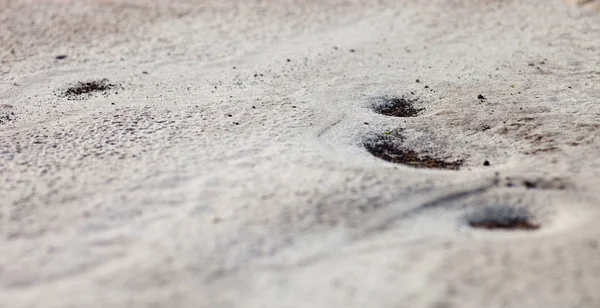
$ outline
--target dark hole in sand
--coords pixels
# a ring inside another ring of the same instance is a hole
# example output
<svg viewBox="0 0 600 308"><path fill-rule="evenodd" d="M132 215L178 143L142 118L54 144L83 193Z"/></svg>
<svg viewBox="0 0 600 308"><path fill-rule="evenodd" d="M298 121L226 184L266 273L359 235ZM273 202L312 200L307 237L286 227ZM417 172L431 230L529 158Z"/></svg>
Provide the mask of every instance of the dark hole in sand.
<svg viewBox="0 0 600 308"><path fill-rule="evenodd" d="M506 206L502 206L500 207L494 207L486 208L478 212L472 214L468 219L468 223L471 227L476 228L492 230L536 230L540 228L539 224L532 222L531 216L526 209Z"/></svg>
<svg viewBox="0 0 600 308"><path fill-rule="evenodd" d="M451 161L447 161L440 159L431 157L426 155L422 155L412 150L403 148L399 142L395 142L391 137L384 136L377 140L364 143L365 148L374 156L387 161L394 163L402 164L417 168L441 169L452 170L458 170L463 163L463 160Z"/></svg>
<svg viewBox="0 0 600 308"><path fill-rule="evenodd" d="M4 124L15 120L16 116L14 111L12 111L12 105L4 104L0 104L0 124Z"/></svg>
<svg viewBox="0 0 600 308"><path fill-rule="evenodd" d="M11 113L0 113L0 124L4 124L11 121L15 120L15 113L13 112L9 112Z"/></svg>
<svg viewBox="0 0 600 308"><path fill-rule="evenodd" d="M115 84L109 83L108 79L102 79L100 80L91 81L83 82L79 82L75 84L70 86L67 90L64 91L63 96L70 98L78 98L85 95L89 95L93 93L100 92L104 92L112 89L118 87Z"/></svg>
<svg viewBox="0 0 600 308"><path fill-rule="evenodd" d="M526 220L520 219L510 219L512 220L501 221L487 220L475 222L470 222L470 226L475 228L492 229L511 229L530 230L534 230L539 229L539 225L530 222Z"/></svg>
<svg viewBox="0 0 600 308"><path fill-rule="evenodd" d="M412 105L418 101L405 98L378 98L373 105L374 111L380 114L388 116L401 117L416 117L425 108L416 108Z"/></svg>

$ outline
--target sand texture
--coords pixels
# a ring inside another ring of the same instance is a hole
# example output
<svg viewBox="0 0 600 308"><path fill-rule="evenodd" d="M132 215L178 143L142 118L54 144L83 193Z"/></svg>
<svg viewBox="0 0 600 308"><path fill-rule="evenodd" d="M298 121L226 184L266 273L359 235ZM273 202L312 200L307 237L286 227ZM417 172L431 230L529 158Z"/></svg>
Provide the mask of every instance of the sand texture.
<svg viewBox="0 0 600 308"><path fill-rule="evenodd" d="M530 308L600 307L600 1L531 0L331 1L282 0L274 1L9 0L0 2L0 307L220 307L318 307Z"/></svg>

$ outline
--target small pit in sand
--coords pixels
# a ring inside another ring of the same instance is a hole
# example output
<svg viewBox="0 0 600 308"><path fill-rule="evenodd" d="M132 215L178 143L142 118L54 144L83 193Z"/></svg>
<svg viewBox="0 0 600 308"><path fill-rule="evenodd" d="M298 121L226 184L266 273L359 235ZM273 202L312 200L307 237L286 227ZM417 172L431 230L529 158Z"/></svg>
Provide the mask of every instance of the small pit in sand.
<svg viewBox="0 0 600 308"><path fill-rule="evenodd" d="M424 110L424 108L415 108L414 105L417 101L417 100L400 97L383 97L375 99L375 100L372 106L373 110L378 113L383 115L397 117L414 117L418 116L420 112Z"/></svg>
<svg viewBox="0 0 600 308"><path fill-rule="evenodd" d="M69 99L79 99L88 96L92 95L94 93L101 93L106 92L117 87L117 85L109 82L108 79L97 80L84 82L78 82L68 87L62 94L63 97L67 97Z"/></svg>
<svg viewBox="0 0 600 308"><path fill-rule="evenodd" d="M13 107L12 105L4 104L0 104L0 124L4 124L15 120L16 119L16 115L14 111L13 110L12 111Z"/></svg>
<svg viewBox="0 0 600 308"><path fill-rule="evenodd" d="M459 170L463 162L462 160L448 161L441 159L431 157L427 155L420 154L411 149L403 148L403 147L400 141L402 138L383 135L376 139L363 143L366 150L374 156L389 162L401 164L417 168L441 169L452 170Z"/></svg>
<svg viewBox="0 0 600 308"><path fill-rule="evenodd" d="M523 230L532 231L540 228L540 224L533 222L532 216L526 209L507 206L502 206L500 207L489 207L473 213L467 218L468 224L473 228L492 230Z"/></svg>

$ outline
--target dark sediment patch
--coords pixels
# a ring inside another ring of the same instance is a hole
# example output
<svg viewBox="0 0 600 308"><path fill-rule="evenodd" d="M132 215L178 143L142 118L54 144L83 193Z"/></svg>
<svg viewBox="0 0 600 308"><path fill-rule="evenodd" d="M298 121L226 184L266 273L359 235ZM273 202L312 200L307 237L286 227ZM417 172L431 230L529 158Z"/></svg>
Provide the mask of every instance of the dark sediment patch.
<svg viewBox="0 0 600 308"><path fill-rule="evenodd" d="M532 222L531 214L526 209L507 206L502 206L498 207L492 207L486 208L478 212L474 213L467 219L470 227L491 230L536 230L540 228L539 224Z"/></svg>
<svg viewBox="0 0 600 308"><path fill-rule="evenodd" d="M373 110L378 113L384 115L388 116L401 117L414 117L418 116L420 112L424 110L424 108L415 108L414 105L417 101L417 100L400 97L384 97L376 99L373 105Z"/></svg>
<svg viewBox="0 0 600 308"><path fill-rule="evenodd" d="M463 163L463 160L447 161L440 159L431 157L427 155L423 155L409 149L403 148L400 141L392 139L395 137L383 136L376 140L369 141L364 143L365 148L374 156L393 163L403 164L409 166L417 168L442 169L451 170L458 170Z"/></svg>
<svg viewBox="0 0 600 308"><path fill-rule="evenodd" d="M63 92L61 96L71 99L78 99L91 96L94 93L105 93L109 90L116 88L118 86L115 84L109 83L108 79L103 79L99 80L83 82L79 82L72 85Z"/></svg>
<svg viewBox="0 0 600 308"><path fill-rule="evenodd" d="M575 187L568 179L564 178L556 177L548 179L540 178L533 178L511 177L506 177L499 182L508 187L523 187L528 189L545 190L563 190Z"/></svg>
<svg viewBox="0 0 600 308"><path fill-rule="evenodd" d="M516 229L525 230L534 230L539 229L539 225L534 224L526 220L516 219L510 219L512 220L498 221L490 220L474 222L470 222L470 226L475 228L492 229L507 229L512 230Z"/></svg>
<svg viewBox="0 0 600 308"><path fill-rule="evenodd" d="M12 105L4 104L0 104L0 125L3 124L16 120L16 115L14 111L13 110L12 111L13 107Z"/></svg>

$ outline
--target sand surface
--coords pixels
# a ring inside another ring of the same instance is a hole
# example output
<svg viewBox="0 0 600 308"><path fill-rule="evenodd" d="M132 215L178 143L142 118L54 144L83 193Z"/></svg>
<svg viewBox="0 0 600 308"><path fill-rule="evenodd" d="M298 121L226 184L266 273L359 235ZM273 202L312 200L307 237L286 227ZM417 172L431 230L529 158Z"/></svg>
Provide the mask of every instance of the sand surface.
<svg viewBox="0 0 600 308"><path fill-rule="evenodd" d="M109 1L9 0L0 4L0 307L441 307L600 307L600 18L598 1L531 0L333 1ZM459 170L422 169L391 163L372 155L365 146L382 144L447 162L463 162ZM533 230L489 230L470 227L474 220L497 220L516 216L540 228ZM392 117L375 112L392 98L405 98L420 112L414 117ZM98 92L85 93L77 83L104 80Z"/></svg>

